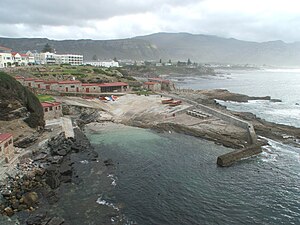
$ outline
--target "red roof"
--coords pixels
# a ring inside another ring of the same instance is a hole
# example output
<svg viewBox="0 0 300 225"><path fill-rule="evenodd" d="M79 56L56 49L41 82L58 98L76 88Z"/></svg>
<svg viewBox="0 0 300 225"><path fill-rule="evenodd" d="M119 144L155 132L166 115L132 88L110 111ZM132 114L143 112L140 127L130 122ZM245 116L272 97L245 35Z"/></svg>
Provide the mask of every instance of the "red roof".
<svg viewBox="0 0 300 225"><path fill-rule="evenodd" d="M67 81L63 81L57 83L59 84L75 84L82 83L80 81L76 80L69 80Z"/></svg>
<svg viewBox="0 0 300 225"><path fill-rule="evenodd" d="M24 77L20 76L16 76L15 79L24 79Z"/></svg>
<svg viewBox="0 0 300 225"><path fill-rule="evenodd" d="M28 55L26 54L19 54L23 57L28 57Z"/></svg>
<svg viewBox="0 0 300 225"><path fill-rule="evenodd" d="M57 106L61 104L60 102L42 102L41 104L43 108Z"/></svg>
<svg viewBox="0 0 300 225"><path fill-rule="evenodd" d="M82 83L81 87L82 86L98 86L101 84L97 83Z"/></svg>
<svg viewBox="0 0 300 225"><path fill-rule="evenodd" d="M44 80L35 80L35 82L44 82Z"/></svg>
<svg viewBox="0 0 300 225"><path fill-rule="evenodd" d="M37 79L35 78L25 78L24 81L35 81Z"/></svg>
<svg viewBox="0 0 300 225"><path fill-rule="evenodd" d="M55 84L59 82L56 81L44 81L44 84Z"/></svg>
<svg viewBox="0 0 300 225"><path fill-rule="evenodd" d="M5 134L0 134L0 144L6 140L12 137L12 134L8 133L3 133Z"/></svg>
<svg viewBox="0 0 300 225"><path fill-rule="evenodd" d="M20 54L17 52L12 52L11 54L14 56L17 54Z"/></svg>
<svg viewBox="0 0 300 225"><path fill-rule="evenodd" d="M151 85L160 84L158 82L144 82L145 85Z"/></svg>
<svg viewBox="0 0 300 225"><path fill-rule="evenodd" d="M115 82L111 83L103 83L99 84L99 86L104 87L108 87L123 86L128 86L128 84L124 82Z"/></svg>

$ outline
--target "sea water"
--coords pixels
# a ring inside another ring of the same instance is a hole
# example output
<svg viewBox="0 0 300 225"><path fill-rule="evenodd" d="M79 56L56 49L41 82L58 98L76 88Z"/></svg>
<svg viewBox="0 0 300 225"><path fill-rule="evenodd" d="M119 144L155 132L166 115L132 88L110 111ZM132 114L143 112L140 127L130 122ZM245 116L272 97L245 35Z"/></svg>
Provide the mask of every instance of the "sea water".
<svg viewBox="0 0 300 225"><path fill-rule="evenodd" d="M300 224L300 219L300 177L299 149L288 146L269 140L271 146L267 147L261 155L247 159L228 168L217 167L216 157L232 150L201 139L176 133L157 133L144 129L129 127L122 127L117 129L109 129L97 132L88 133L89 138L101 156L105 159L112 159L116 166L113 193L118 202L124 206L121 210L127 220L122 224L132 224L157 225L166 224L179 225L202 224Z"/></svg>
<svg viewBox="0 0 300 225"><path fill-rule="evenodd" d="M216 165L216 157L232 150L202 139L175 133L156 133L149 130L123 126L116 128L110 128L96 132L86 132L89 138L102 158L111 159L115 162L116 170L112 177L112 191L116 201L123 206L120 210L124 216L121 224L130 224L159 225L166 224L179 225L202 224L300 224L300 149L267 139L270 145L264 148L263 153L255 157L244 160L228 168L221 168ZM224 88L234 92L255 96L263 96L268 95L274 98L281 99L282 103L275 103L267 101L252 101L245 103L222 102L231 109L239 111L250 111L263 118L274 122L292 125L300 127L299 120L299 99L300 71L264 70L266 71L240 71L213 78L207 78L191 77L177 84L183 88L206 89ZM111 207L111 202L103 197L94 200ZM112 225L117 222L112 219Z"/></svg>
<svg viewBox="0 0 300 225"><path fill-rule="evenodd" d="M272 122L284 124L293 126L300 127L300 69L268 69L266 70L234 71L213 77L209 76L205 77L201 76L186 77L183 81L178 81L175 76L173 79L179 88L206 89L226 89L232 92L249 95L250 96L270 96L274 99L279 99L283 102L257 101L249 101L248 103L226 102L220 101L218 102L226 106L231 110L251 112L262 118Z"/></svg>

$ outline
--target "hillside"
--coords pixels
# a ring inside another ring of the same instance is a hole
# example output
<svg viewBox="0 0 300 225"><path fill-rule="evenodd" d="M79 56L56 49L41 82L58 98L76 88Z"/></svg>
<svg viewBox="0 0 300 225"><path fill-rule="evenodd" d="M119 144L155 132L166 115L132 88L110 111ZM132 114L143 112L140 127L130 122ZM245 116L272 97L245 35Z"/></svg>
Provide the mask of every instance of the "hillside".
<svg viewBox="0 0 300 225"><path fill-rule="evenodd" d="M44 127L44 118L43 109L37 97L13 78L5 73L0 71L0 121L11 121L21 119L25 121L31 128Z"/></svg>
<svg viewBox="0 0 300 225"><path fill-rule="evenodd" d="M300 43L285 43L281 41L261 42L263 43L244 41L238 40L206 35L196 35L185 33L159 33L143 36L128 39L112 40L69 40L59 41L35 38L22 38L18 39L14 38L0 38L0 45L6 46L12 48L16 51L36 50L40 52L47 42L59 53L78 53L83 54L86 60L91 60L94 55L101 59L110 59L116 57L120 59L145 60L158 60L161 58L165 61L170 59L173 61L182 60L186 61L189 57L193 61L205 63L215 62L215 63L252 64L260 64L294 66L299 65L300 51Z"/></svg>

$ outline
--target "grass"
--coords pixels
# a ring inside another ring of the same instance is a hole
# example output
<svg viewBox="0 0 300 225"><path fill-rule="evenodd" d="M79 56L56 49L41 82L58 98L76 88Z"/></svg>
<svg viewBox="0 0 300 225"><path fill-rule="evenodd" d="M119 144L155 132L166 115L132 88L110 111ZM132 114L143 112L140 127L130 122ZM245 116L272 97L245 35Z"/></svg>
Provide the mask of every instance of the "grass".
<svg viewBox="0 0 300 225"><path fill-rule="evenodd" d="M55 100L52 96L48 95L44 95L40 94L37 96L40 102L51 101L55 101Z"/></svg>

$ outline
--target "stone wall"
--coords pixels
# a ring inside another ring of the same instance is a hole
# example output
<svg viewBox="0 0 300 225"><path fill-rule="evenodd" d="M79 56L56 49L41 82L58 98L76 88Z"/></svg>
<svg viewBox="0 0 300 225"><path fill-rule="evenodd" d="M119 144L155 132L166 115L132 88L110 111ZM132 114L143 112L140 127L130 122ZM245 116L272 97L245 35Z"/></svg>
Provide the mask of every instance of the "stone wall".
<svg viewBox="0 0 300 225"><path fill-rule="evenodd" d="M251 144L256 144L257 140L257 137L254 128L252 124L235 117L224 113L222 112L203 105L201 104L197 104L196 108L200 109L202 111L212 115L221 119L231 124L244 129L247 130L248 134L248 144L253 145Z"/></svg>

